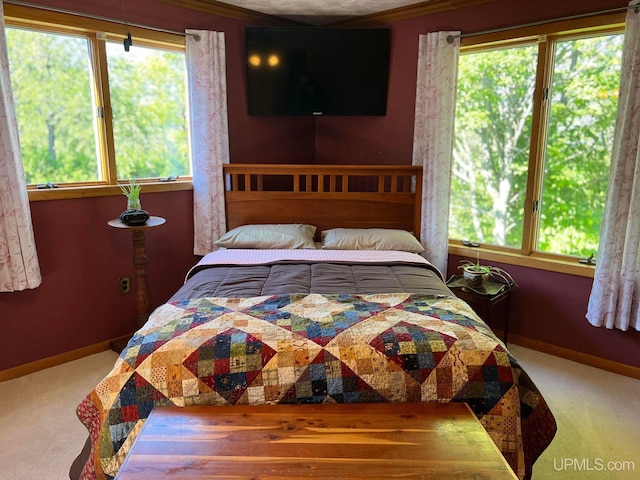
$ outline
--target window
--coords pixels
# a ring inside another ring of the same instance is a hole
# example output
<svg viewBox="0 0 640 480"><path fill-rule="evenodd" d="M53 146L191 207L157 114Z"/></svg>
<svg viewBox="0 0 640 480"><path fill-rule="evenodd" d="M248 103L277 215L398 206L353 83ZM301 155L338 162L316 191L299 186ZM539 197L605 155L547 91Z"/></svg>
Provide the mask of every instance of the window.
<svg viewBox="0 0 640 480"><path fill-rule="evenodd" d="M585 38L562 40L555 43L554 66L549 97L549 110L542 190L539 207L538 251L585 257L597 253L601 221L603 216L615 127L623 41L622 33Z"/></svg>
<svg viewBox="0 0 640 480"><path fill-rule="evenodd" d="M66 15L7 5L6 30L10 67L26 182L31 190L48 186L75 187L116 186L119 180L140 179L149 182L190 176L186 74L183 36L147 31L138 27L132 31L133 45L127 53L123 47L124 26L100 20L86 19L86 26L81 29ZM12 8L18 8L22 15L11 15Z"/></svg>
<svg viewBox="0 0 640 480"><path fill-rule="evenodd" d="M90 59L90 43L86 37L81 37L15 28L7 28L6 32L10 63L10 70L17 116L25 177L28 184L80 182L95 182L103 180L97 149L98 144L97 125L94 106L96 94L94 88L95 84Z"/></svg>
<svg viewBox="0 0 640 480"><path fill-rule="evenodd" d="M453 238L469 239L482 243L519 248L522 240L523 226L522 212L524 205L529 157L537 50L535 44L460 56L458 92L456 110L456 129L453 170L450 231Z"/></svg>
<svg viewBox="0 0 640 480"><path fill-rule="evenodd" d="M623 43L623 28L609 28L605 30L556 34L463 48L460 56L450 218L450 236L453 241L467 240L492 250L535 256L565 258L576 257L585 258L597 253L599 233L604 208L615 125Z"/></svg>
<svg viewBox="0 0 640 480"><path fill-rule="evenodd" d="M113 131L118 174L118 179L190 176L190 167L188 147L186 93L186 72L185 57L182 52L174 52L135 46L126 53L121 43L108 42L106 46L111 102L113 113Z"/></svg>

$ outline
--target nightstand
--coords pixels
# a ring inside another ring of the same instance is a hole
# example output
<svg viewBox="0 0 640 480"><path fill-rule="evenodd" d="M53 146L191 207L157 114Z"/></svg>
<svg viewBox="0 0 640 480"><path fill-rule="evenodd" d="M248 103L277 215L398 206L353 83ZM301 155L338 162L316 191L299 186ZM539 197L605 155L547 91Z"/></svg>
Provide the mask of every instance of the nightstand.
<svg viewBox="0 0 640 480"><path fill-rule="evenodd" d="M132 231L134 257L133 255L133 261L136 277L137 322L138 328L144 325L149 316L150 310L149 289L147 283L147 258L145 246L145 230L163 225L166 220L161 217L151 216L149 220L146 224L137 226L127 226L118 219L108 221L108 225L115 228ZM121 340L111 341L111 348L118 353L122 351L126 345L127 341Z"/></svg>
<svg viewBox="0 0 640 480"><path fill-rule="evenodd" d="M448 280L447 285L456 296L468 303L471 307L489 326L493 330L498 334L501 329L502 335L502 339L506 346L508 340L511 296L511 291L512 285L496 281L491 279L484 282L481 287L469 287L461 276L454 276Z"/></svg>

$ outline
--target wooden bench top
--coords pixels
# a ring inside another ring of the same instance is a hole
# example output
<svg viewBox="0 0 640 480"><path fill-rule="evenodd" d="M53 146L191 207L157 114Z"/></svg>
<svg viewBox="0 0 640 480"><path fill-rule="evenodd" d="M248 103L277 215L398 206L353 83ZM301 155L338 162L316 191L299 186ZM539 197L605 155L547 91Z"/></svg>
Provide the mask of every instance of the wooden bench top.
<svg viewBox="0 0 640 480"><path fill-rule="evenodd" d="M241 406L218 407L208 406L177 408L155 408L147 420L117 476L116 480L241 479L309 478L371 479L375 478L512 480L517 478L473 413L465 403L425 404L336 404Z"/></svg>

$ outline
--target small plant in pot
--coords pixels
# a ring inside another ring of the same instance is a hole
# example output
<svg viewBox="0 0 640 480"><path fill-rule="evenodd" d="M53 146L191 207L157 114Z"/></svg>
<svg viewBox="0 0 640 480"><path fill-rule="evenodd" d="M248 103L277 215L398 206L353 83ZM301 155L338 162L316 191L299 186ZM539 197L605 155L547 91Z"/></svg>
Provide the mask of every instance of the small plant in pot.
<svg viewBox="0 0 640 480"><path fill-rule="evenodd" d="M121 222L129 226L140 226L144 225L149 221L150 217L149 213L141 209L140 196L141 185L132 180L131 180L128 185L120 185L120 189L127 199L127 208L120 216Z"/></svg>
<svg viewBox="0 0 640 480"><path fill-rule="evenodd" d="M120 189L127 199L127 210L141 210L140 197L141 185L132 180L131 179L129 185L120 185Z"/></svg>
<svg viewBox="0 0 640 480"><path fill-rule="evenodd" d="M471 287L481 287L489 278L494 277L502 282L511 286L516 284L511 275L502 269L501 268L489 265L482 265L480 262L478 253L475 263L470 260L462 260L458 268L462 270L464 281Z"/></svg>

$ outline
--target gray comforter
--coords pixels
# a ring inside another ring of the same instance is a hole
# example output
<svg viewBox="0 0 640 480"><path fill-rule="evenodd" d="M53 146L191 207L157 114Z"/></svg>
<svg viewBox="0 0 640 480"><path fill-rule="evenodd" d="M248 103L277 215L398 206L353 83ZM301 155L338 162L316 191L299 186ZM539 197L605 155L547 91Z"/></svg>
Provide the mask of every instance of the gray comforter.
<svg viewBox="0 0 640 480"><path fill-rule="evenodd" d="M232 266L204 265L193 271L185 283L171 298L169 302L205 297L248 297L297 293L342 294L409 293L445 295L453 295L443 282L439 274L432 267L424 265L317 263L299 263L284 262L268 265Z"/></svg>

